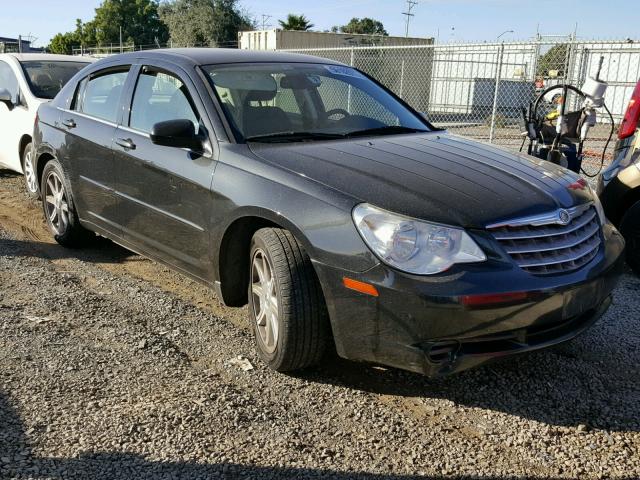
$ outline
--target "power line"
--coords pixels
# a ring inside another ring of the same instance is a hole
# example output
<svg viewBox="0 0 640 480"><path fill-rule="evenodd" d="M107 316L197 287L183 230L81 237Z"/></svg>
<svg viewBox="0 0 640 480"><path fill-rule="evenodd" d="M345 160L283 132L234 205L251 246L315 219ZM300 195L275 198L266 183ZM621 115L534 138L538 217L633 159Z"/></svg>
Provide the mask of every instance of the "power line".
<svg viewBox="0 0 640 480"><path fill-rule="evenodd" d="M261 15L262 19L261 21L262 29L262 30L266 30L266 27L270 27L272 25L267 23L267 21L272 17L271 15L263 14Z"/></svg>
<svg viewBox="0 0 640 480"><path fill-rule="evenodd" d="M406 0L407 6L407 10L406 12L402 12L402 14L406 16L405 38L409 36L409 31L410 19L416 15L412 13L413 8L420 3L416 0Z"/></svg>

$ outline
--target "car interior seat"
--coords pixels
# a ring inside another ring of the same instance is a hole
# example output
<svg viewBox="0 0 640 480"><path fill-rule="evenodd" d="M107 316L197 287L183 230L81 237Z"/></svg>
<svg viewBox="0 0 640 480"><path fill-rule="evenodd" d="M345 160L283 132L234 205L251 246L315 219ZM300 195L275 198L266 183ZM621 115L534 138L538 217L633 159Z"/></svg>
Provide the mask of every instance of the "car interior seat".
<svg viewBox="0 0 640 480"><path fill-rule="evenodd" d="M273 100L278 92L275 88L272 90L253 90L248 92L244 99L243 120L243 132L245 137L257 136L266 134L290 131L292 129L292 125L286 113L279 107L261 105L255 106L251 102L265 102Z"/></svg>

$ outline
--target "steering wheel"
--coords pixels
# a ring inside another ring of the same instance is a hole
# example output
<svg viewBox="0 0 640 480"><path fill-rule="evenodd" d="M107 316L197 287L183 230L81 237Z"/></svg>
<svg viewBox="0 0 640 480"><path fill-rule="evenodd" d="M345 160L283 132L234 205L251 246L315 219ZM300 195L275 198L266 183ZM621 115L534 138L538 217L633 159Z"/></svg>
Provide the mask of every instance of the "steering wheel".
<svg viewBox="0 0 640 480"><path fill-rule="evenodd" d="M326 118L328 119L333 116L336 115L342 115L343 118L349 117L350 113L344 109L340 108L335 108L326 112Z"/></svg>

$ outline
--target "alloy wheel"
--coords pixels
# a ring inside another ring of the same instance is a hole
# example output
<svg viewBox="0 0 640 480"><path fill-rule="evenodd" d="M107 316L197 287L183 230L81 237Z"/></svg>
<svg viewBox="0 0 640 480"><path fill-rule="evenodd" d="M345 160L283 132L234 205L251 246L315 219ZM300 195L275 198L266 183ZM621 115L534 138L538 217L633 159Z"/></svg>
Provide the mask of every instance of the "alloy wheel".
<svg viewBox="0 0 640 480"><path fill-rule="evenodd" d="M56 172L52 170L46 178L45 187L45 208L48 219L54 231L58 235L62 235L66 229L69 222L69 207L66 193L63 182Z"/></svg>
<svg viewBox="0 0 640 480"><path fill-rule="evenodd" d="M34 169L32 160L33 156L30 148L25 154L24 160L24 164L23 168L27 187L30 193L37 193L37 188L36 175Z"/></svg>
<svg viewBox="0 0 640 480"><path fill-rule="evenodd" d="M279 309L276 282L271 264L267 256L263 250L257 249L254 253L252 261L251 274L251 290L253 297L253 311L258 334L265 348L266 352L271 353L275 352L278 341L279 328L278 317Z"/></svg>

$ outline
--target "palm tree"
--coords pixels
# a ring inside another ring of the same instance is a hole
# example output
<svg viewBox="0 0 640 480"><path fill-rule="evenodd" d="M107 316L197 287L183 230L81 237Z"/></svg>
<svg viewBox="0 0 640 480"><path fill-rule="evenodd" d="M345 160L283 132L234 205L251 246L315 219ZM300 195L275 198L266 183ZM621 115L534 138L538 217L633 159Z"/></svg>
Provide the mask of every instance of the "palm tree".
<svg viewBox="0 0 640 480"><path fill-rule="evenodd" d="M308 31L315 26L303 15L288 14L286 21L280 20L279 21L280 26L285 30L289 30Z"/></svg>

